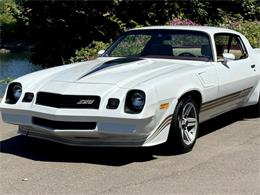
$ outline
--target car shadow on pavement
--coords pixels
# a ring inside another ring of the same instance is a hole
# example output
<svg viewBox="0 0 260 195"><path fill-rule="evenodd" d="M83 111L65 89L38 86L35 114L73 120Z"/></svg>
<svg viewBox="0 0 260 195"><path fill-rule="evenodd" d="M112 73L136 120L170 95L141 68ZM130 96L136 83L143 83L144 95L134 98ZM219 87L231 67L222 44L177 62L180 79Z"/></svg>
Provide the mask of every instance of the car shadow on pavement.
<svg viewBox="0 0 260 195"><path fill-rule="evenodd" d="M260 116L260 107L258 110L255 106L251 106L249 107L243 108L232 111L224 114L212 119L211 120L201 124L200 126L200 130L199 137L201 137L213 132L219 129L229 125L237 121L245 120L249 120L255 118L259 118Z"/></svg>
<svg viewBox="0 0 260 195"><path fill-rule="evenodd" d="M148 148L114 148L82 147L76 147L64 145L52 142L34 138L30 138L19 135L0 142L0 152L10 154L37 161L58 162L73 162L97 164L112 166L121 166L135 162L141 162L150 161L156 159L156 156L179 155L180 153L173 151L170 147L162 146L164 145ZM200 125L200 130L199 137L205 136L233 123L242 120L259 117L259 111L252 107L240 109L222 115Z"/></svg>
<svg viewBox="0 0 260 195"><path fill-rule="evenodd" d="M114 166L120 166L132 163L133 162L139 162L150 161L156 158L146 152L144 148L121 148L99 147L87 147L69 146L45 140L18 135L9 139L0 142L1 146L1 152L11 154L25 158L38 161L57 162L65 162L99 164L103 165Z"/></svg>
<svg viewBox="0 0 260 195"><path fill-rule="evenodd" d="M249 107L237 109L223 114L210 120L200 124L199 131L198 139L209 134L219 130L238 121L248 120L260 117L260 109L255 106L249 106ZM166 147L162 147L158 146L155 147L155 151L152 152L160 156L177 155L183 154L173 150L171 148L166 145Z"/></svg>

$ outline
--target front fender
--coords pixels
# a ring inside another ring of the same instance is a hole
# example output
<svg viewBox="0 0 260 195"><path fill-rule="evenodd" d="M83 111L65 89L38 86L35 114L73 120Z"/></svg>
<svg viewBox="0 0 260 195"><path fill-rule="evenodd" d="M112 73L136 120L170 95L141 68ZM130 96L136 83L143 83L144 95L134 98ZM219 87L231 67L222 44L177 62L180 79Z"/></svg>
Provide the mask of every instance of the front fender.
<svg viewBox="0 0 260 195"><path fill-rule="evenodd" d="M254 89L253 90L249 97L248 101L243 105L244 107L257 104L259 100L260 96L260 81L258 81L258 83Z"/></svg>

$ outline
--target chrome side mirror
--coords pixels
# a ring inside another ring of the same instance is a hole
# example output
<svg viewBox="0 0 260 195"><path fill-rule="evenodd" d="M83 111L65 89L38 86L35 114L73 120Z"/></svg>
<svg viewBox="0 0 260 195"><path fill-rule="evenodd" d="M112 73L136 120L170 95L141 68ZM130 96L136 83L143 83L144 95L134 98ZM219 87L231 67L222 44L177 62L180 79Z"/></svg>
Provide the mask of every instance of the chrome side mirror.
<svg viewBox="0 0 260 195"><path fill-rule="evenodd" d="M227 65L227 62L231 60L235 60L235 55L231 53L223 53L223 60L224 58L223 64L226 65Z"/></svg>
<svg viewBox="0 0 260 195"><path fill-rule="evenodd" d="M105 51L106 50L100 50L99 49L98 54L99 57L103 55Z"/></svg>

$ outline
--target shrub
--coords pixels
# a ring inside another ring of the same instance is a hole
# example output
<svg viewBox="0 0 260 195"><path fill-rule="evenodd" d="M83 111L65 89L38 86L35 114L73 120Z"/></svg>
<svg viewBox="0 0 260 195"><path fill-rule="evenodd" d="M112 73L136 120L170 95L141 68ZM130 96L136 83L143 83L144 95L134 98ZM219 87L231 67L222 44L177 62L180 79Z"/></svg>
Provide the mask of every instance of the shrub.
<svg viewBox="0 0 260 195"><path fill-rule="evenodd" d="M172 19L170 22L169 20L169 25L175 26L178 25L186 25L191 26L198 25L196 23L189 19L183 19L176 18Z"/></svg>
<svg viewBox="0 0 260 195"><path fill-rule="evenodd" d="M218 23L211 23L208 25L218 26L227 28L235 30L241 33L247 37L252 47L256 48L260 48L260 21L249 21L241 20L243 19L238 16L236 18L234 17L226 16L224 21L226 22L222 23L224 22ZM172 26L179 25L193 25L191 26L197 25L196 23L189 19L181 19L175 18L168 22L169 25L174 25Z"/></svg>
<svg viewBox="0 0 260 195"><path fill-rule="evenodd" d="M7 84L13 80L15 79L11 77L7 77L5 78L1 80L0 79L0 84Z"/></svg>
<svg viewBox="0 0 260 195"><path fill-rule="evenodd" d="M92 60L96 58L97 58L98 52L99 51L105 49L109 46L109 43L105 43L100 41L94 41L86 47L75 51L75 56L70 58L69 62L75 63L73 62L80 62L85 61Z"/></svg>
<svg viewBox="0 0 260 195"><path fill-rule="evenodd" d="M15 2L16 1L10 0L1 0L0 3L0 23L3 25L14 25L17 21L16 16L21 14L21 11L18 6Z"/></svg>
<svg viewBox="0 0 260 195"><path fill-rule="evenodd" d="M229 28L237 31L240 32L247 37L251 45L256 48L260 48L260 21L237 21L239 22L234 22L230 23L227 27Z"/></svg>

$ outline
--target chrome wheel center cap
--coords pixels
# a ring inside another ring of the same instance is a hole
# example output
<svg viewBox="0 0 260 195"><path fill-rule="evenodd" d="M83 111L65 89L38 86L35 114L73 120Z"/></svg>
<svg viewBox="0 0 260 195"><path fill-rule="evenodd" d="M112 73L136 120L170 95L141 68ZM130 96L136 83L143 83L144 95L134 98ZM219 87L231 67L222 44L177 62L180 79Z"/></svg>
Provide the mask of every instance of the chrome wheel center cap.
<svg viewBox="0 0 260 195"><path fill-rule="evenodd" d="M182 123L181 121L182 126L186 127L188 125L188 121L186 119L182 119Z"/></svg>

